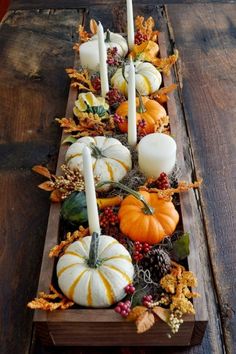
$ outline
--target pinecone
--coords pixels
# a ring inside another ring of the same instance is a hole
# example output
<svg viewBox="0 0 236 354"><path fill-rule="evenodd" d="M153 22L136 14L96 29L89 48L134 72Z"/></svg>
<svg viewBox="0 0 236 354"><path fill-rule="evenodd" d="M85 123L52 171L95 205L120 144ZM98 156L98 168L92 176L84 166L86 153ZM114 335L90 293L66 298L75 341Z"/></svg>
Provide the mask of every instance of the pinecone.
<svg viewBox="0 0 236 354"><path fill-rule="evenodd" d="M148 252L145 256L141 263L141 266L142 264L144 270L148 269L150 271L152 280L155 282L157 282L165 275L170 271L171 264L171 260L168 254L164 249L160 248L155 248Z"/></svg>

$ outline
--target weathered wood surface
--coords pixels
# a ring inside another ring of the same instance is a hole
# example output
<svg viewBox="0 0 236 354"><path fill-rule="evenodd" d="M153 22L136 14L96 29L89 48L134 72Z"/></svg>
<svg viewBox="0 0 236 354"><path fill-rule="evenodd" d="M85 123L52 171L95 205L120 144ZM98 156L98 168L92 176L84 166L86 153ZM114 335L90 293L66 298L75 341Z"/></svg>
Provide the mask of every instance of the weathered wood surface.
<svg viewBox="0 0 236 354"><path fill-rule="evenodd" d="M116 1L112 0L95 0L97 1L89 0L65 0L50 0L44 1L46 0L11 0L11 9L49 9L47 8L53 9L68 8L66 9L77 8L86 8L89 6L108 5L114 5L114 3L120 7L125 5L125 0ZM214 3L235 3L235 0L176 0L156 0L155 5L171 4L175 4L175 3L179 4L184 3L182 4L201 3L205 3L209 2ZM133 0L133 4L136 6L140 6L140 4L145 5L149 5L147 4L153 5L153 0Z"/></svg>
<svg viewBox="0 0 236 354"><path fill-rule="evenodd" d="M236 43L235 39L236 33L236 10L235 5L208 5L203 7L198 5L186 6L174 6L168 7L170 23L174 31L175 44L180 50L182 65L183 88L182 92L183 104L197 173L204 178L204 185L201 191L201 200L203 208L203 214L207 236L207 241L209 253L209 262L212 266L215 288L221 316L225 342L228 353L234 353L236 349L236 325L235 264L236 244L234 240L236 229L236 191L235 187L236 145L235 133L236 129L235 111L236 93L235 87L236 81Z"/></svg>
<svg viewBox="0 0 236 354"><path fill-rule="evenodd" d="M41 11L34 10L30 11L9 12L0 30L0 112L1 116L0 127L1 170L0 185L1 210L0 214L1 234L0 241L1 245L0 256L0 315L1 319L0 328L0 354L12 353L17 354L23 354L28 352L31 337L33 313L26 308L27 300L35 296L37 288L49 208L48 196L34 187L43 180L31 172L31 167L38 163L50 163L50 167L54 169L58 150L60 130L54 122L54 118L65 114L69 83L64 68L74 63L74 53L71 47L76 35L75 30L81 14L76 10L62 10L58 12L47 10Z"/></svg>
<svg viewBox="0 0 236 354"><path fill-rule="evenodd" d="M29 10L9 12L1 29L0 36L0 61L2 70L0 76L1 148L1 223L2 227L0 267L1 345L1 353L28 353L30 338L32 313L24 307L29 298L35 295L40 267L49 206L46 194L35 189L35 184L41 182L40 178L33 176L29 170L34 163L49 163L54 168L57 155L59 131L52 122L54 117L64 115L68 91L68 83L63 68L72 64L74 55L71 46L75 39L75 27L80 15L76 10L58 11ZM158 348L159 353L188 353L195 354L224 353L224 342L221 335L221 315L224 320L223 324L228 353L235 353L235 319L234 274L235 246L232 241L235 233L234 205L235 147L234 133L236 124L233 118L235 98L233 67L235 60L234 23L235 5L169 5L168 10L177 45L180 51L184 86L180 96L184 101L184 115L180 104L178 114L183 126L182 134L186 142L185 156L191 168L193 152L198 175L204 176L205 186L201 192L207 235L205 234L197 201L192 207L199 222L199 254L207 286L208 311L210 316L210 322L202 345L189 349ZM85 348L81 349L65 348L44 349L37 343L32 348L32 354L55 353L71 354L76 353L103 353L152 354L157 353L157 349L137 348ZM114 28L117 16L125 13L118 3L116 7L100 6L91 8L90 15L107 22L110 28ZM155 6L147 5L136 10L136 14L145 11L144 15L154 15ZM117 30L125 29L122 20ZM221 96L222 92L226 98L225 102ZM165 30L165 22L161 25ZM64 3L65 8L69 2Z"/></svg>

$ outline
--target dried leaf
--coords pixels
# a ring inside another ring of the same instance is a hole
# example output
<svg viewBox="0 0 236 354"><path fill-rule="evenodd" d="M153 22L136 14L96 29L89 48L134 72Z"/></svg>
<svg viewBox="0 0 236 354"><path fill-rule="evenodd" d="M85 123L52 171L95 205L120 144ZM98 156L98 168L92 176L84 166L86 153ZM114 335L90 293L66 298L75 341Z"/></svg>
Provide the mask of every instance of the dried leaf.
<svg viewBox="0 0 236 354"><path fill-rule="evenodd" d="M48 191L52 191L54 190L53 183L50 181L46 181L46 182L39 184L38 187L43 190Z"/></svg>
<svg viewBox="0 0 236 354"><path fill-rule="evenodd" d="M165 308L158 306L154 306L156 307L152 308L152 312L156 315L163 321L167 323L168 323L170 315L170 310L168 309L163 309Z"/></svg>
<svg viewBox="0 0 236 354"><path fill-rule="evenodd" d="M49 258L61 256L69 245L76 240L86 236L89 235L89 228L85 228L82 226L80 226L78 230L75 231L71 234L69 231L66 236L66 240L62 241L61 242L60 244L55 246L50 250L49 254Z"/></svg>
<svg viewBox="0 0 236 354"><path fill-rule="evenodd" d="M84 30L84 26L80 25L79 25L78 29L78 33L80 38L80 42L85 43L83 42L87 42L90 39L91 35L92 34L90 34Z"/></svg>
<svg viewBox="0 0 236 354"><path fill-rule="evenodd" d="M55 203L61 202L62 200L62 195L60 191L56 189L55 191L54 189L50 195L50 200Z"/></svg>
<svg viewBox="0 0 236 354"><path fill-rule="evenodd" d="M97 32L97 26L98 28L97 22L93 19L91 19L90 22L90 30L94 36Z"/></svg>
<svg viewBox="0 0 236 354"><path fill-rule="evenodd" d="M177 88L177 85L175 84L171 84L170 86L166 87L164 87L150 95L150 98L155 100L161 104L162 104L168 101L169 97L168 98L168 93L172 92L173 91Z"/></svg>
<svg viewBox="0 0 236 354"><path fill-rule="evenodd" d="M166 58L156 58L152 60L153 65L155 65L159 71L163 72L165 75L169 75L170 73L171 67L175 64L178 59L178 52L179 51L175 50L175 53L172 55Z"/></svg>
<svg viewBox="0 0 236 354"><path fill-rule="evenodd" d="M35 165L32 169L32 171L33 171L47 178L50 178L51 176L51 174L47 168L43 166L39 165Z"/></svg>
<svg viewBox="0 0 236 354"><path fill-rule="evenodd" d="M89 70L84 69L83 71L79 72L75 69L71 68L67 68L66 71L68 75L73 81L71 84L71 86L75 88L78 87L79 90L87 91L95 93L96 91L94 88L90 79L90 75L88 71Z"/></svg>
<svg viewBox="0 0 236 354"><path fill-rule="evenodd" d="M133 308L128 315L127 318L128 321L132 322L136 321L138 317L146 311L147 311L147 308L143 306L137 306Z"/></svg>
<svg viewBox="0 0 236 354"><path fill-rule="evenodd" d="M137 333L143 333L147 331L153 326L155 322L155 318L153 313L147 310L140 315L136 321Z"/></svg>
<svg viewBox="0 0 236 354"><path fill-rule="evenodd" d="M152 17L150 17L145 21L143 16L137 16L135 20L135 25L137 29L138 30L144 35L146 35L148 40L157 41L157 36L158 38L159 31L154 31L153 29L155 25L155 23Z"/></svg>
<svg viewBox="0 0 236 354"><path fill-rule="evenodd" d="M52 294L47 294L43 292L39 292L39 297L28 303L27 306L32 309L38 309L46 311L53 311L59 308L62 310L64 310L74 305L74 302L68 299L63 295L61 294L51 285L50 288L50 292L52 292ZM60 301L58 302L53 302L53 300L57 300L60 299Z"/></svg>

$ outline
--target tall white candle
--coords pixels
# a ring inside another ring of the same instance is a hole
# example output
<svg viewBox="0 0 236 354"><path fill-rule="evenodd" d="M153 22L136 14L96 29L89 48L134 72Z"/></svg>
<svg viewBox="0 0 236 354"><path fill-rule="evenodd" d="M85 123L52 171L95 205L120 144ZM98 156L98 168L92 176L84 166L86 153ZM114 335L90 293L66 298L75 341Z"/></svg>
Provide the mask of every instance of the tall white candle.
<svg viewBox="0 0 236 354"><path fill-rule="evenodd" d="M98 43L99 53L100 69L101 89L101 94L104 98L109 90L108 74L107 67L107 51L104 39L104 34L103 27L99 21L98 30Z"/></svg>
<svg viewBox="0 0 236 354"><path fill-rule="evenodd" d="M135 78L135 68L132 59L131 59L129 67L128 84L128 141L129 145L133 146L137 144L137 134L136 113L136 99Z"/></svg>
<svg viewBox="0 0 236 354"><path fill-rule="evenodd" d="M96 198L96 194L95 189L93 172L91 155L90 151L88 147L84 147L83 150L83 170L85 185L86 198L87 206L88 217L89 229L91 235L94 231L100 234L100 228L98 210Z"/></svg>
<svg viewBox="0 0 236 354"><path fill-rule="evenodd" d="M133 12L133 7L132 0L128 0L126 1L127 7L127 27L128 45L130 50L132 50L134 45L134 29Z"/></svg>
<svg viewBox="0 0 236 354"><path fill-rule="evenodd" d="M176 144L175 140L171 137L165 134L159 133L154 133L148 135L141 139L140 143L138 145L138 161L140 170L148 177L152 177L157 178L164 171L167 175L171 172L175 165L176 159Z"/></svg>

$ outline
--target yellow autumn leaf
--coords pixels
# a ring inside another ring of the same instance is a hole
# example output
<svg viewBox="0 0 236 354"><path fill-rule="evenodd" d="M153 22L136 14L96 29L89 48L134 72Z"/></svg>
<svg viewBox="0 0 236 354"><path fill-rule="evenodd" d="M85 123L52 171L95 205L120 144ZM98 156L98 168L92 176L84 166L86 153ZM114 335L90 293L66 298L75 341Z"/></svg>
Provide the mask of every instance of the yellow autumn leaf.
<svg viewBox="0 0 236 354"><path fill-rule="evenodd" d="M167 323L169 320L170 315L170 311L169 309L165 309L159 306L154 306L156 307L152 308L152 312L156 315L163 321Z"/></svg>
<svg viewBox="0 0 236 354"><path fill-rule="evenodd" d="M136 321L139 316L147 310L147 308L143 306L137 306L133 308L130 312L127 317L127 320L131 322Z"/></svg>
<svg viewBox="0 0 236 354"><path fill-rule="evenodd" d="M155 318L153 313L147 310L148 311L143 312L137 319L136 321L137 333L143 333L147 331L153 326L155 322Z"/></svg>

